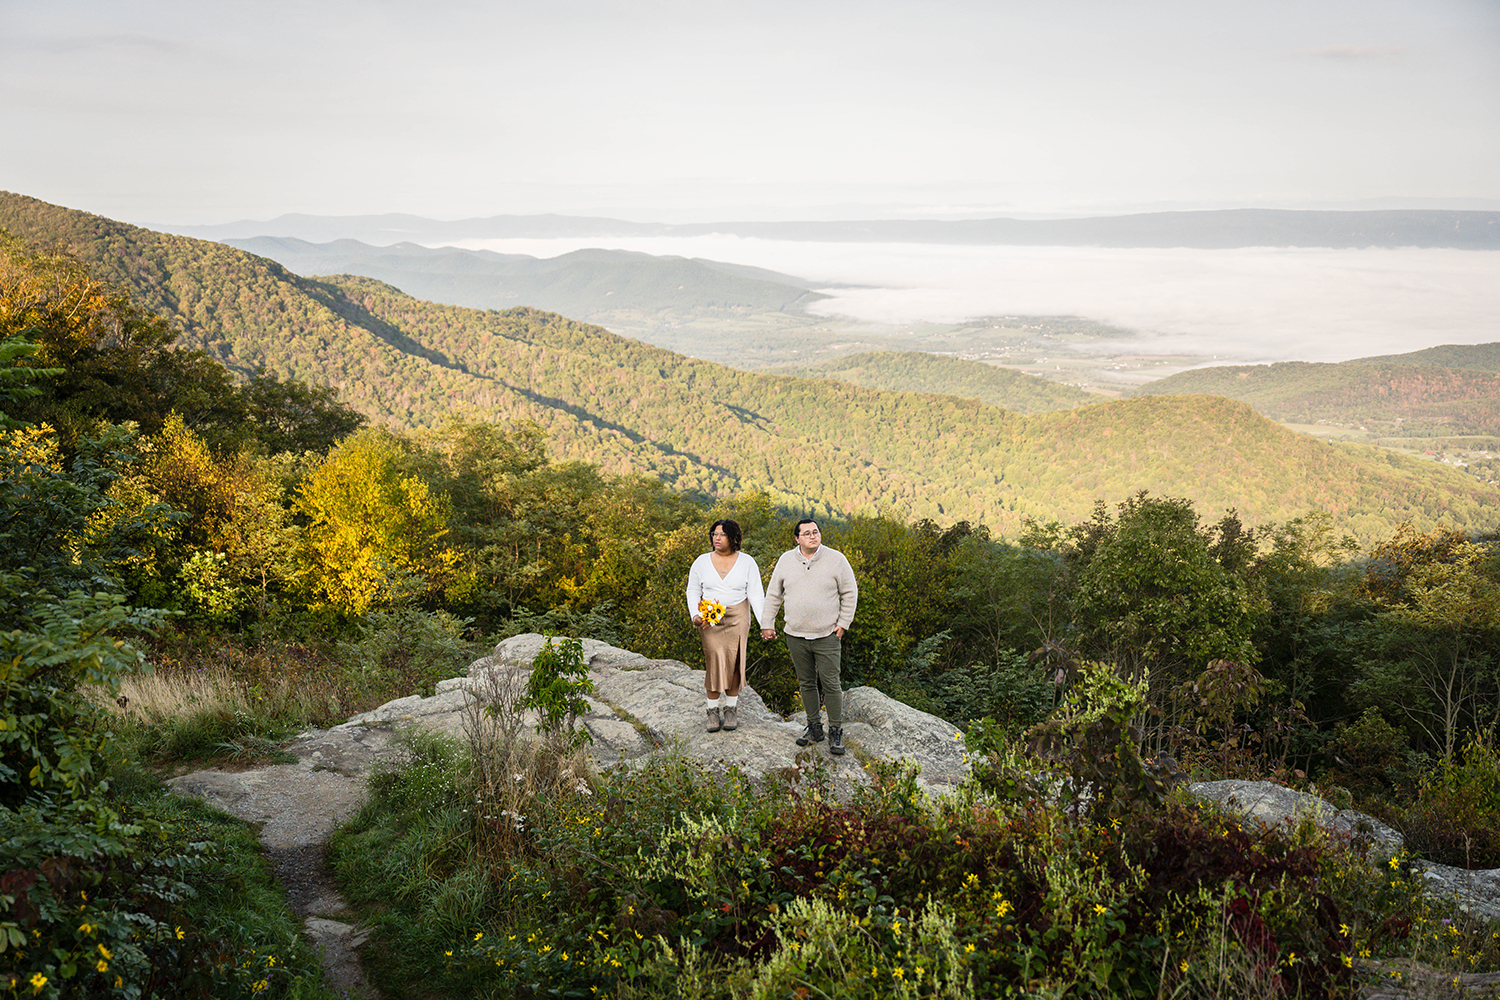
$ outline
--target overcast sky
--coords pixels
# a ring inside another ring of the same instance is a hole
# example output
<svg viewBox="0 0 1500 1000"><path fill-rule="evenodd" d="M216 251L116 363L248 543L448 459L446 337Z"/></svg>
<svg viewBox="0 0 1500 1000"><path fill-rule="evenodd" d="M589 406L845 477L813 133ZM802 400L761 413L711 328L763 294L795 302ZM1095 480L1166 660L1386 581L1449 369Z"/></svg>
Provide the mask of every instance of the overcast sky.
<svg viewBox="0 0 1500 1000"><path fill-rule="evenodd" d="M290 213L351 214L397 211L446 218L546 211L657 220L1119 212L1169 207L1344 206L1375 199L1433 199L1436 207L1500 207L1500 4L1493 0L1147 0L888 0L765 2L698 0L531 0L527 2L251 0L0 0L0 187L137 223L212 223Z"/></svg>

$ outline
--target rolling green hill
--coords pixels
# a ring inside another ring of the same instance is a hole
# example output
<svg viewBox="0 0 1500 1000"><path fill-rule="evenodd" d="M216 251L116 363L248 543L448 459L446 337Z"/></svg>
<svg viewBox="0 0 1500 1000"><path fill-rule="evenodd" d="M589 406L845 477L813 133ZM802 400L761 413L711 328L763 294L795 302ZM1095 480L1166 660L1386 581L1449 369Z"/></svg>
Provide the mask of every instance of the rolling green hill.
<svg viewBox="0 0 1500 1000"><path fill-rule="evenodd" d="M1404 354L1366 357L1352 360L1349 364L1394 364L1468 369L1481 371L1500 372L1500 342L1472 345L1443 345Z"/></svg>
<svg viewBox="0 0 1500 1000"><path fill-rule="evenodd" d="M807 378L831 379L876 389L946 394L973 400L1021 413L1049 412L1101 401L1101 396L1073 387L982 362L942 356L918 351L901 352L867 352L843 357L815 367L789 367L770 369L772 373Z"/></svg>
<svg viewBox="0 0 1500 1000"><path fill-rule="evenodd" d="M982 521L1003 532L1016 531L1024 517L1072 520L1086 518L1095 499L1114 501L1140 489L1192 498L1209 515L1233 505L1251 524L1324 508L1365 539L1383 538L1402 520L1488 530L1500 523L1500 494L1451 469L1360 446L1334 445L1289 432L1240 403L1207 396L1148 397L1025 416L953 396L875 390L840 382L757 374L693 359L537 310L484 311L423 302L371 278L308 279L236 248L145 230L14 195L0 195L0 226L31 241L62 242L183 327L185 344L202 347L243 372L264 365L275 373L339 387L345 400L376 420L400 427L432 425L457 412L492 420L534 419L547 430L555 457L594 461L610 472L639 471L659 476L677 488L715 494L761 487L789 504L820 512L883 511L907 517Z"/></svg>
<svg viewBox="0 0 1500 1000"><path fill-rule="evenodd" d="M1220 366L1184 371L1134 389L1133 396L1172 395L1210 393L1244 401L1272 419L1296 423L1324 422L1378 427L1388 436L1419 437L1466 435L1500 435L1500 367L1481 369L1477 364L1495 364L1496 344L1473 347L1449 345L1417 353L1418 360L1407 362L1404 355L1337 363L1288 362L1258 366ZM1448 367L1436 362L1446 358L1470 360L1476 367Z"/></svg>

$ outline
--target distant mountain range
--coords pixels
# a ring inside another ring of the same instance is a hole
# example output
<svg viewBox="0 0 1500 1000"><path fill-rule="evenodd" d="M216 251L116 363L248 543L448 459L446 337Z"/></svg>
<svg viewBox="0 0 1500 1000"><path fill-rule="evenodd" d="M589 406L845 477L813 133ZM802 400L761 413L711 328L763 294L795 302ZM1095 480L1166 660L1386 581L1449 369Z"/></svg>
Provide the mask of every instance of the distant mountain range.
<svg viewBox="0 0 1500 1000"><path fill-rule="evenodd" d="M750 266L614 250L587 249L548 258L449 248L428 248L411 242L378 247L347 238L319 245L290 237L262 236L221 242L275 260L301 275L354 274L378 278L422 299L481 308L510 308L522 305L584 318L606 311L622 309L696 309L775 311L793 308L823 298L801 279Z"/></svg>
<svg viewBox="0 0 1500 1000"><path fill-rule="evenodd" d="M881 511L904 517L979 521L1004 534L1019 531L1024 518L1073 521L1089 517L1096 499L1113 503L1139 490L1192 498L1207 518L1234 506L1251 525L1324 509L1363 540L1385 539L1401 521L1482 530L1500 527L1500 493L1449 467L1359 445L1322 442L1286 430L1245 405L1216 396L1144 397L1027 415L951 395L884 391L831 380L757 374L687 357L535 309L481 310L423 302L372 278L311 279L235 247L146 230L17 195L0 194L0 226L32 243L62 243L183 330L185 344L205 349L239 372L266 369L339 388L344 399L379 422L405 428L435 425L456 413L487 420L534 420L546 430L554 457L591 461L610 473L646 473L682 490L717 495L759 488L792 507L824 514Z"/></svg>
<svg viewBox="0 0 1500 1000"><path fill-rule="evenodd" d="M472 240L509 238L682 237L722 234L769 240L1143 248L1327 247L1332 248L1411 247L1500 250L1500 212L1411 209L1340 211L1238 209L1210 211L1177 211L1076 219L1032 220L1019 219L726 222L685 224L643 223L606 218L547 215L509 215L448 221L398 214L359 216L284 215L268 221L245 221L218 225L169 227L175 233L213 240L247 239L259 236L289 237L320 243L347 238L381 246L406 242L437 246Z"/></svg>

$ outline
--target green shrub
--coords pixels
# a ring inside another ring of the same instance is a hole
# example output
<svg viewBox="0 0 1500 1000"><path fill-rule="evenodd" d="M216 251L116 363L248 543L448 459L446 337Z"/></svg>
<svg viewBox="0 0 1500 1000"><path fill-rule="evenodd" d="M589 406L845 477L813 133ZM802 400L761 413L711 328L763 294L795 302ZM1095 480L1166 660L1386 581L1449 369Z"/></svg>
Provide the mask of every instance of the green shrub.
<svg viewBox="0 0 1500 1000"><path fill-rule="evenodd" d="M60 598L41 590L17 595L19 578L6 573L0 581L0 598L11 588L22 627L0 633L0 807L18 808L32 795L58 795L61 800L84 799L107 788L108 762L119 757L112 733L99 707L82 692L84 688L98 688L109 694L117 692L121 675L144 664L140 652L110 634L125 625L146 626L151 616L129 610L117 595L74 593Z"/></svg>
<svg viewBox="0 0 1500 1000"><path fill-rule="evenodd" d="M533 660L526 692L517 705L519 709L536 709L541 716L535 730L546 737L549 743L556 743L574 750L593 741L588 729L578 727L578 717L589 711L590 706L583 696L593 691L593 685L588 676L588 664L583 660L581 639L566 638L555 644L549 636Z"/></svg>
<svg viewBox="0 0 1500 1000"><path fill-rule="evenodd" d="M1338 726L1328 744L1328 754L1332 764L1323 776L1323 783L1342 786L1359 795L1369 795L1412 786L1411 749L1408 734L1385 720L1377 708L1368 707L1354 723Z"/></svg>
<svg viewBox="0 0 1500 1000"><path fill-rule="evenodd" d="M1410 850L1440 864L1469 869L1490 869L1500 867L1500 752L1477 736L1472 736L1458 760L1444 760L1438 772L1423 778L1415 801L1394 807L1394 818Z"/></svg>
<svg viewBox="0 0 1500 1000"><path fill-rule="evenodd" d="M370 692L431 695L437 681L460 675L479 654L480 645L470 640L467 633L472 621L441 611L427 612L409 603L388 610L377 609L366 612L357 621L358 639L337 643L336 654L357 687Z"/></svg>
<svg viewBox="0 0 1500 1000"><path fill-rule="evenodd" d="M984 718L992 720L1013 737L1044 720L1053 708L1055 689L1046 667L1035 664L1024 654L1013 653L1001 657L993 664L974 664L953 668L937 678L935 698L941 707L939 714L963 728L974 720Z"/></svg>
<svg viewBox="0 0 1500 1000"><path fill-rule="evenodd" d="M991 796L977 783L937 800L926 796L911 765L877 764L849 803L836 802L820 769L799 767L756 783L734 773L718 779L687 759L667 757L595 776L511 775L526 796L498 816L473 792L473 763L452 748L417 751L410 768L377 780L372 805L335 841L340 875L368 906L383 945L371 950L392 996L417 996L405 983L460 996L766 997L779 996L1001 995L1009 989L1056 997L1199 995L1348 996L1357 960L1416 889L1406 874L1395 890L1354 851L1323 838L1249 831L1215 810L1174 797L1162 808L1084 822L1032 795ZM1012 751L1007 767L1026 767Z"/></svg>
<svg viewBox="0 0 1500 1000"><path fill-rule="evenodd" d="M0 987L28 996L255 997L322 996L320 962L300 938L300 928L246 825L199 804L165 794L151 779L137 779L132 794L70 801L35 795L20 809L0 809L0 950L10 971L0 974Z"/></svg>

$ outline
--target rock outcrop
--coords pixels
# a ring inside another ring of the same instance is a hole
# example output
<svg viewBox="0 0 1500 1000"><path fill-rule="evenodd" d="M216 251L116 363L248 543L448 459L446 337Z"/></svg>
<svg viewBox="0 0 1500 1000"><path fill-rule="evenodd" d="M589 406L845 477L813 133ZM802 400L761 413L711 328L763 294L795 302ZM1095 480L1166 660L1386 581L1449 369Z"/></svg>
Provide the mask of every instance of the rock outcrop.
<svg viewBox="0 0 1500 1000"><path fill-rule="evenodd" d="M597 641L584 639L583 654L595 692L587 698L593 709L580 719L593 738L592 753L601 766L636 761L673 747L718 772L733 767L756 778L788 767L809 767L815 761L830 771L836 790L869 780L864 767L870 760L909 760L918 767L918 781L935 792L956 785L969 773L957 727L941 719L911 708L868 686L844 691L844 736L850 752L841 758L829 754L826 743L801 749L794 742L807 723L802 711L786 719L768 709L755 690L746 686L738 702L739 727L733 732L706 732L702 672L674 660L656 660ZM405 699L350 721L432 721L430 704L446 698L480 695L493 686L521 686L545 637L529 633L502 642L491 655L471 664L467 677L441 682L437 699Z"/></svg>
<svg viewBox="0 0 1500 1000"><path fill-rule="evenodd" d="M321 862L328 835L360 807L371 770L400 760L399 729L414 726L462 737L472 707L487 698L516 696L522 689L545 638L530 633L507 640L470 666L466 676L441 681L434 696L398 698L332 729L306 734L286 748L298 762L238 772L199 771L168 782L177 793L198 797L254 823L308 933L323 948L330 984L351 996L375 997L356 964L363 933L337 919L345 909ZM769 710L752 688L740 695L738 730L708 734L704 724L702 672L677 661L654 659L587 638L582 651L595 689L588 699L592 707L580 720L593 738L592 754L600 766L630 766L663 752L682 753L721 773L732 767L754 777L794 769L826 768L836 796L870 780L865 767L873 760L907 760L916 766L919 782L935 794L955 786L969 773L957 728L864 686L844 692L846 757L831 756L825 743L802 749L793 742L806 723L802 712L786 719ZM1309 815L1325 828L1347 835L1366 834L1381 853L1401 850L1400 834L1370 817L1334 807L1316 797L1267 782L1226 781L1194 784L1190 790L1267 825L1294 823ZM1489 918L1500 917L1500 871L1472 872L1419 863L1433 891L1456 897L1462 907ZM521 719L521 732L533 733L534 717Z"/></svg>
<svg viewBox="0 0 1500 1000"><path fill-rule="evenodd" d="M1404 844L1400 833L1370 816L1351 810L1339 810L1320 798L1265 781L1217 781L1190 785L1189 790L1198 797L1213 800L1267 826L1292 826L1309 817L1322 828L1345 836L1364 835L1371 838L1371 853L1388 858L1403 850ZM1500 918L1500 869L1470 871L1415 859L1411 866L1422 873L1432 895L1453 898L1460 908L1486 919Z"/></svg>
<svg viewBox="0 0 1500 1000"><path fill-rule="evenodd" d="M323 864L324 847L333 829L353 816L364 801L367 778L373 769L398 762L402 752L397 732L412 725L462 738L471 705L498 691L521 691L545 637L529 634L508 639L470 667L467 676L441 681L433 697L412 696L391 701L342 725L306 734L285 748L298 762L240 771L201 770L172 779L168 784L178 794L197 797L258 826L260 839L311 939L321 946L330 986L352 997L376 997L360 971L356 955L365 933L336 918L348 914ZM755 777L792 768L827 767L836 794L870 780L863 767L872 759L910 759L919 767L919 781L935 791L960 783L968 771L957 729L947 722L904 705L867 686L844 692L846 757L833 757L824 744L802 749L793 742L806 723L801 712L787 721L768 709L753 689L746 688L739 699L739 727L733 733L706 733L702 672L677 661L653 659L587 638L582 645L595 691L582 722L593 738L592 754L600 766L629 765L665 751L680 752L721 773L733 767ZM523 733L534 733L534 716L523 719Z"/></svg>

